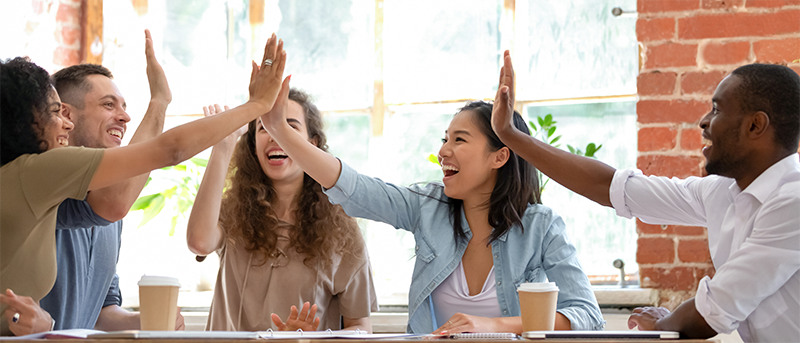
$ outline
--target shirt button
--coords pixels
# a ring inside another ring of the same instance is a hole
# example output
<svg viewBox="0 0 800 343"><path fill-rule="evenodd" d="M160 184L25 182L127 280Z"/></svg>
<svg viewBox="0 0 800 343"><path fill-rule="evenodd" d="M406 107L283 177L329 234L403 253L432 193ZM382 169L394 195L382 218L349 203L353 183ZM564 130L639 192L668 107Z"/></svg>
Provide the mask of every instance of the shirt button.
<svg viewBox="0 0 800 343"><path fill-rule="evenodd" d="M501 283L499 280L497 283L498 286L502 284Z"/></svg>
<svg viewBox="0 0 800 343"><path fill-rule="evenodd" d="M508 311L506 310L503 311L504 314L508 314Z"/></svg>
<svg viewBox="0 0 800 343"><path fill-rule="evenodd" d="M419 250L419 246L417 245L415 248L415 250L419 251L417 250Z"/></svg>
<svg viewBox="0 0 800 343"><path fill-rule="evenodd" d="M494 256L496 259L499 258L499 255L495 254Z"/></svg>

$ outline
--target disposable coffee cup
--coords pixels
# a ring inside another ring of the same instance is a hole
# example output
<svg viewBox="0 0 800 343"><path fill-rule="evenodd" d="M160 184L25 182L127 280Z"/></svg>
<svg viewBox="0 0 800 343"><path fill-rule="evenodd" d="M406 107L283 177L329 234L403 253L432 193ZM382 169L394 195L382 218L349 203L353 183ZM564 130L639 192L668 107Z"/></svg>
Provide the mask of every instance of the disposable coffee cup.
<svg viewBox="0 0 800 343"><path fill-rule="evenodd" d="M177 301L180 284L177 278L162 276L152 276L144 275L138 283L139 287L140 315L140 329L150 331L174 331L175 327L177 312Z"/></svg>
<svg viewBox="0 0 800 343"><path fill-rule="evenodd" d="M523 331L550 331L554 330L558 293L559 289L554 282L545 282L543 283L523 283L517 288L518 293L523 327Z"/></svg>

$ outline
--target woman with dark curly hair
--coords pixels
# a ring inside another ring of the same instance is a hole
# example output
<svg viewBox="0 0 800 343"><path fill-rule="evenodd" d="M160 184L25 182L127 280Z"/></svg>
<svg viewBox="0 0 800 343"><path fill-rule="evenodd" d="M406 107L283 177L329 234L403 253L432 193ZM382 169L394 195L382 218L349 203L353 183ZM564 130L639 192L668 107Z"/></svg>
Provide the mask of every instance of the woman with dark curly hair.
<svg viewBox="0 0 800 343"><path fill-rule="evenodd" d="M187 238L190 250L201 256L217 251L220 257L220 269L206 329L239 331L294 330L358 329L371 332L369 313L378 309L366 248L355 220L346 215L340 206L331 204L316 181L307 175L289 158L264 129L259 119L248 123L246 134L236 143L238 136L234 133L214 147L188 223ZM326 137L322 129L321 114L306 93L292 88L288 93L289 107L286 120L290 126L318 148L327 151ZM231 175L227 190L223 196L226 172ZM220 111L218 107L203 108L206 113Z"/></svg>
<svg viewBox="0 0 800 343"><path fill-rule="evenodd" d="M0 176L0 284L0 290L13 290L0 295L0 309L6 320L0 320L0 334L7 335L16 332L29 332L33 321L39 322L41 313L20 309L25 305L38 302L53 286L56 275L55 225L58 205L67 198L84 199L88 191L102 188L155 169L179 163L219 141L245 123L270 110L281 87L288 91L288 79L282 82L286 56L281 44L274 35L268 40L264 58L271 61L260 67L254 63L250 84L250 100L245 104L216 117L199 120L172 129L148 141L113 149L91 149L79 147L66 147L72 124L62 116L60 99L47 72L24 57L0 62L0 135L2 142Z"/></svg>

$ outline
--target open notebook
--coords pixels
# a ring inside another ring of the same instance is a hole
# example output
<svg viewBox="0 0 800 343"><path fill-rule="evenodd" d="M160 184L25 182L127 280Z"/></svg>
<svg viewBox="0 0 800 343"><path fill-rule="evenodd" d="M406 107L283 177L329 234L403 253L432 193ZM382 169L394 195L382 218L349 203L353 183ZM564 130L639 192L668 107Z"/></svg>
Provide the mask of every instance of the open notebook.
<svg viewBox="0 0 800 343"><path fill-rule="evenodd" d="M679 339L679 333L674 331L528 331L523 333L522 337L528 339L635 339L640 340L644 339L661 340L674 340Z"/></svg>

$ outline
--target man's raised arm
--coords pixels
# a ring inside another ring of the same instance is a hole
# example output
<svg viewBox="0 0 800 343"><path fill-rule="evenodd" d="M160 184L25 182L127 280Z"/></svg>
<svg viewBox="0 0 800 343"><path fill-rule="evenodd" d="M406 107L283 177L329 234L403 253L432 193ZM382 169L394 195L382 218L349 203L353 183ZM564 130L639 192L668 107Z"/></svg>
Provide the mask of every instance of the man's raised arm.
<svg viewBox="0 0 800 343"><path fill-rule="evenodd" d="M151 99L147 110L130 143L134 144L151 139L162 133L165 119L165 113L168 105L173 98L163 69L158 62L154 54L153 41L149 30L145 30L146 45L145 50L147 65L146 71L150 87ZM114 222L122 219L127 213L141 192L148 179L149 173L145 173L114 185L90 192L87 196L87 200L96 214L107 220Z"/></svg>
<svg viewBox="0 0 800 343"><path fill-rule="evenodd" d="M609 190L615 169L597 160L577 155L561 150L534 138L516 129L513 124L514 102L514 90L515 78L509 51L504 52L504 64L500 74L500 81L493 108L492 119L492 127L503 143L550 178L569 189L605 206L611 206Z"/></svg>

